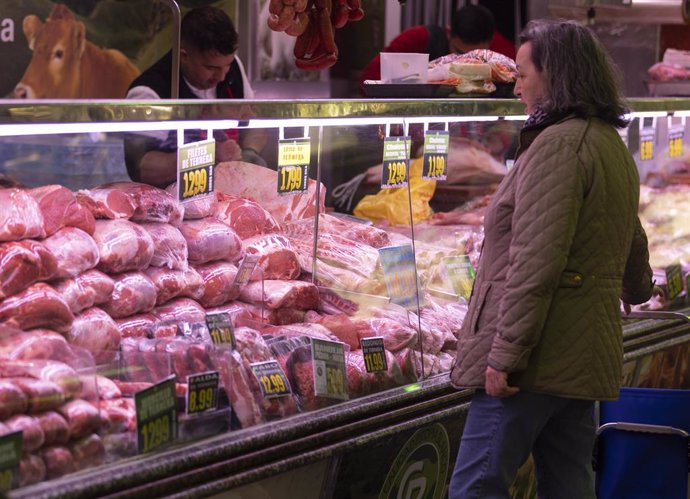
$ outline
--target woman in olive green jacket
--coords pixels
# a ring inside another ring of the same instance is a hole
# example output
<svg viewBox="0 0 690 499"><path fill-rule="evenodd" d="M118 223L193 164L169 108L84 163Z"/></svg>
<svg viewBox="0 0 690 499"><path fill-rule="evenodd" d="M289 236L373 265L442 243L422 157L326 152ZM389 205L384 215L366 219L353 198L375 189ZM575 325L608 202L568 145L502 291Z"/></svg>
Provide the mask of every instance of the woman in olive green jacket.
<svg viewBox="0 0 690 499"><path fill-rule="evenodd" d="M574 22L532 22L522 34L517 59L519 75L515 91L525 105L529 117L521 133L516 163L496 192L485 218L485 240L472 296L458 341L456 361L450 377L457 388L478 388L473 397L450 489L449 498L506 498L517 469L532 451L534 457L540 498L594 498L593 475L590 464L594 439L593 400L617 398L622 376L622 335L620 301L631 304L648 301L653 291L646 238L638 218L639 178L636 166L615 128L625 126L623 105L607 55L590 31Z"/></svg>

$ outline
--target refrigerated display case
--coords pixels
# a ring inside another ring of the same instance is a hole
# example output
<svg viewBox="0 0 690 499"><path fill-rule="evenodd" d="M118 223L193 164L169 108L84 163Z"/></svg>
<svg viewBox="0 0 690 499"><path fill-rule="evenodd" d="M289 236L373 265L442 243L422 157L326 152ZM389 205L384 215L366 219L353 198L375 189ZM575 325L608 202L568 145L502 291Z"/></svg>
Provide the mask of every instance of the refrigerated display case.
<svg viewBox="0 0 690 499"><path fill-rule="evenodd" d="M316 393L299 392L302 411L277 420L264 410L254 422L242 418L242 397L228 391L231 412L208 414L202 419L179 416L180 440L157 451L126 457L126 453L106 464L10 491L9 497L111 497L198 496L241 497L259 493L269 497L394 497L411 487L424 491L424 497L442 497L452 468L471 392L453 390L446 377L453 351L452 330L458 326L481 239L481 207L506 170L519 126L525 117L519 101L503 99L394 100L221 101L5 102L0 106L0 163L5 174L30 187L58 183L76 191L126 177L121 141L128 134L197 130L265 129L269 142L263 154L269 168L236 163L217 167L216 188L239 197L251 190L285 229L284 233L301 241L300 277L318 288L321 306L291 314L271 310L265 297L268 282L259 278L261 298L252 325L266 337L290 334L290 323L318 323L335 335L324 338L345 345L338 351L346 360L358 350L358 339L379 333L358 334L355 329L371 319L397 325L404 346L390 347L408 354L401 362L385 353L409 377L378 385L367 379L366 366L344 374L352 390ZM683 353L690 338L687 311L680 309L674 315L642 312L627 321L624 329L626 385L687 387L688 372ZM671 139L666 121L687 131L690 99L644 99L631 101L634 119L628 131L629 146L644 169L655 170L638 151L651 127L658 151ZM432 178L421 151L427 131L449 131L450 156L437 155L447 163L444 180ZM298 141L310 146L302 150L309 158L300 171L306 190L278 194L280 180L290 177L283 144L293 145ZM400 159L383 158L384 144L391 141L402 151L403 170L395 169ZM172 348L165 347L165 369L155 382L177 373ZM432 213L452 213L444 226L428 222ZM530 495L528 478L515 486L516 496ZM394 248L391 267L382 269L383 250ZM222 361L240 371L244 362L231 354ZM292 383L297 360L282 365ZM119 376L119 356L114 367L96 373ZM342 252L342 238L358 251ZM323 318L347 317L337 325ZM307 354L304 364L316 364ZM688 149L687 133L680 140Z"/></svg>

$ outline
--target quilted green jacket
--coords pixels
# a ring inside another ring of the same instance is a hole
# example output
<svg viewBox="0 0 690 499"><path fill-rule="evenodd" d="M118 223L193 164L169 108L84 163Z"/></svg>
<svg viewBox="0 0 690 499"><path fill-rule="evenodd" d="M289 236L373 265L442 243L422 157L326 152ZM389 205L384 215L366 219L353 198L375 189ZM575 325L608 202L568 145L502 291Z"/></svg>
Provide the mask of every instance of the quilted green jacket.
<svg viewBox="0 0 690 499"><path fill-rule="evenodd" d="M517 162L496 191L485 217L485 236L479 267L466 317L458 337L457 357L450 377L455 387L483 387L486 365L509 373L509 385L537 393L592 400L617 398L622 376L622 330L619 298L632 305L650 299L653 287L646 235L638 219L639 178L635 163L615 128L597 119L585 120L569 116L545 128L522 130Z"/></svg>

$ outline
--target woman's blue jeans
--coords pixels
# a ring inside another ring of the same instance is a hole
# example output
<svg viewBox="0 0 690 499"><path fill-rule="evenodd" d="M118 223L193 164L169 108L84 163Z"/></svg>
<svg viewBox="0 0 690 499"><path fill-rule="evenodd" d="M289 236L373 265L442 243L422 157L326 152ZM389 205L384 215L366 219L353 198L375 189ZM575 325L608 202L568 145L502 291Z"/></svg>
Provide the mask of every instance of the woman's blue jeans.
<svg viewBox="0 0 690 499"><path fill-rule="evenodd" d="M477 390L473 397L463 432L458 456L449 487L449 499L510 499L510 489L518 469L532 452L535 464L539 499L595 499L595 494L592 458L595 437L594 402L525 392L504 398L488 396L484 390Z"/></svg>

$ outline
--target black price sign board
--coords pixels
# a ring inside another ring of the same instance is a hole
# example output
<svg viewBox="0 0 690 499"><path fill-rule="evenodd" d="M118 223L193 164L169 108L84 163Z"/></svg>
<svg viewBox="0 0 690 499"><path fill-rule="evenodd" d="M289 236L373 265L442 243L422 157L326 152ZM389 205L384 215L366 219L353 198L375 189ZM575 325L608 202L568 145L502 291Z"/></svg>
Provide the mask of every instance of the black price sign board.
<svg viewBox="0 0 690 499"><path fill-rule="evenodd" d="M655 132L653 128L643 128L640 132L640 160L645 161L653 159L654 155L654 140Z"/></svg>
<svg viewBox="0 0 690 499"><path fill-rule="evenodd" d="M188 387L186 401L186 410L187 414L195 414L216 409L218 405L218 397L219 375L217 371L206 372L187 376L187 381Z"/></svg>
<svg viewBox="0 0 690 499"><path fill-rule="evenodd" d="M449 131L427 131L425 134L423 158L423 163L422 178L428 180L445 180L447 177L447 164L449 145Z"/></svg>
<svg viewBox="0 0 690 499"><path fill-rule="evenodd" d="M383 337L373 337L369 338L363 338L359 341L362 348L366 371L370 373L382 372L386 372L388 369Z"/></svg>
<svg viewBox="0 0 690 499"><path fill-rule="evenodd" d="M205 317L205 321L207 325L212 342L217 346L230 346L234 349L236 348L236 344L233 329L232 321L230 315L226 313L218 313L216 314L207 314Z"/></svg>
<svg viewBox="0 0 690 499"><path fill-rule="evenodd" d="M177 419L175 381L174 376L134 394L137 424L137 444L139 453L146 453L162 447L174 441L177 437Z"/></svg>
<svg viewBox="0 0 690 499"><path fill-rule="evenodd" d="M683 283L681 266L682 265L678 264L667 266L665 270L667 286L668 297L671 301L678 296L682 292L683 288Z"/></svg>
<svg viewBox="0 0 690 499"><path fill-rule="evenodd" d="M393 188L406 187L408 183L409 157L410 157L411 139L408 135L404 137L386 137L384 140L383 163L381 186L383 188Z"/></svg>
<svg viewBox="0 0 690 499"><path fill-rule="evenodd" d="M0 493L8 491L16 487L19 481L19 465L22 454L22 431L18 431L0 437Z"/></svg>
<svg viewBox="0 0 690 499"><path fill-rule="evenodd" d="M238 268L238 271L235 278L234 284L241 287L247 284L259 259L259 255L253 254L246 254L242 260Z"/></svg>
<svg viewBox="0 0 690 499"><path fill-rule="evenodd" d="M213 193L213 166L215 162L215 139L209 139L203 141L188 143L178 148L178 180L177 184L178 192L178 199L183 202L199 197L208 195Z"/></svg>
<svg viewBox="0 0 690 499"><path fill-rule="evenodd" d="M684 130L683 126L674 126L669 129L668 142L668 154L670 158L676 158L682 155L683 146Z"/></svg>
<svg viewBox="0 0 690 499"><path fill-rule="evenodd" d="M308 172L311 154L310 149L310 139L308 137L297 139L284 139L279 141L277 181L277 189L280 194L306 191L308 187Z"/></svg>
<svg viewBox="0 0 690 499"><path fill-rule="evenodd" d="M315 393L318 396L343 400L349 399L348 391L344 344L342 343L312 338L312 352Z"/></svg>
<svg viewBox="0 0 690 499"><path fill-rule="evenodd" d="M259 384L262 394L266 398L274 398L289 395L292 393L289 382L280 365L276 360L254 363L250 364L250 367Z"/></svg>

